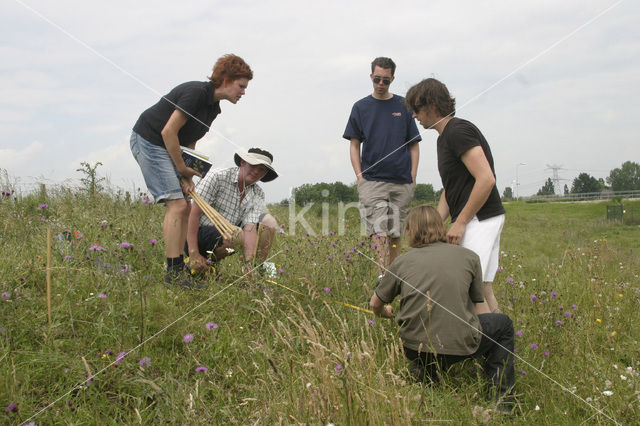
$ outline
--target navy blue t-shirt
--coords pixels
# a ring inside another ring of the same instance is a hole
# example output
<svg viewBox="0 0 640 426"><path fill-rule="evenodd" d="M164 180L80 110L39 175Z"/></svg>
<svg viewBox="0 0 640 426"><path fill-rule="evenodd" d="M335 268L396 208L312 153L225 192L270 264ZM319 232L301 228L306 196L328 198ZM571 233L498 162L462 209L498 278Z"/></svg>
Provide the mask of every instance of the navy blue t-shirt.
<svg viewBox="0 0 640 426"><path fill-rule="evenodd" d="M348 140L354 138L362 141L361 164L363 177L368 180L396 183L412 183L411 169L410 145L421 140L414 120L405 106L403 97L396 95L387 100L379 100L370 95L354 103L343 137Z"/></svg>
<svg viewBox="0 0 640 426"><path fill-rule="evenodd" d="M214 101L215 88L211 82L192 81L178 85L154 105L143 112L132 129L145 139L155 145L164 147L164 141L161 135L162 130L175 110L179 109L187 115L187 121L177 134L181 146L188 146L202 138L207 133L212 122L221 111L219 101Z"/></svg>

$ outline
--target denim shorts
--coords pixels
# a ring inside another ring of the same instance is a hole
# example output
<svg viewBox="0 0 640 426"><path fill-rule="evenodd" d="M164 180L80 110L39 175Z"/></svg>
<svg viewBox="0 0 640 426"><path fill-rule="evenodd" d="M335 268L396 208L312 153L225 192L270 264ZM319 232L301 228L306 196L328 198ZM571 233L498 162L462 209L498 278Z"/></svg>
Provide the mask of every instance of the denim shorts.
<svg viewBox="0 0 640 426"><path fill-rule="evenodd" d="M130 146L134 157L139 165L149 192L151 193L157 203L167 200L174 200L185 198L179 181L180 175L167 151L164 147L154 145L135 132L131 133Z"/></svg>

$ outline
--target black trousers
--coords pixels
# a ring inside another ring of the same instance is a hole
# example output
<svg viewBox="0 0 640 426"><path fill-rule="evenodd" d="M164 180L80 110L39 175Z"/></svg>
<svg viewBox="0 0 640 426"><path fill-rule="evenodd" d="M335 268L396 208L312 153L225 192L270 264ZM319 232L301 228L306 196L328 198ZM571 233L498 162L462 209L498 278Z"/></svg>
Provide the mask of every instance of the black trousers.
<svg viewBox="0 0 640 426"><path fill-rule="evenodd" d="M478 314L483 334L479 346L475 353L468 355L435 354L428 352L420 352L404 347L406 357L413 362L412 372L418 380L439 382L439 371L445 370L451 365L469 358L483 358L483 366L485 373L491 381L496 399L508 393L515 384L515 376L513 356L514 342L514 331L512 321L507 315L499 313Z"/></svg>

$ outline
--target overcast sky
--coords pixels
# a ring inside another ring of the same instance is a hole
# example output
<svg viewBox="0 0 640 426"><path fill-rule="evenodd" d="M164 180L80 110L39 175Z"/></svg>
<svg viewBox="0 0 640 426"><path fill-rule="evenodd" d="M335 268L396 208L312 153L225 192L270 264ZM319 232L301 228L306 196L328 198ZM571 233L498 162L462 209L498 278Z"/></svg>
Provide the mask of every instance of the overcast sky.
<svg viewBox="0 0 640 426"><path fill-rule="evenodd" d="M245 95L236 106L223 100L221 113L196 149L212 156L216 168L233 166L232 153L238 147L262 146L272 151L280 178L263 186L270 202L288 197L291 188L306 183L355 181L348 154L348 142L341 137L353 102L371 93L370 62L377 56L390 56L398 66L390 91L403 96L410 86L429 76L442 80L457 99L458 116L474 122L484 134L493 150L499 191L514 184L518 172L519 195L533 195L552 174L547 165L563 166L558 175L569 185L581 171L602 179L626 160L640 162L640 25L640 2L634 0L496 1L297 1L194 1L174 2L1 0L0 35L0 168L8 171L10 181L26 189L38 183L78 185L80 162L103 162L98 174L108 177L112 185L127 189L146 188L129 148L130 130L141 113L180 82L206 79L216 59L227 52L243 56L255 73ZM418 182L441 188L435 157L436 131L423 132Z"/></svg>

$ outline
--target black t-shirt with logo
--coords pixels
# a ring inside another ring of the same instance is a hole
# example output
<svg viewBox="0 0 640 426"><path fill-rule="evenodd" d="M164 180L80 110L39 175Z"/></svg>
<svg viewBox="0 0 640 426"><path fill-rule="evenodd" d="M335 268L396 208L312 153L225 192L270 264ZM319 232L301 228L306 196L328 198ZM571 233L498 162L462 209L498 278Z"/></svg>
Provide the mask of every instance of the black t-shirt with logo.
<svg viewBox="0 0 640 426"><path fill-rule="evenodd" d="M462 161L461 157L466 152L476 146L481 146L493 173L495 177L494 163L490 148L486 140L478 128L469 121L454 117L447 124L437 141L438 168L442 181L452 220L454 222L466 204L471 193L475 180ZM497 188L494 184L488 199L476 214L480 221L505 213Z"/></svg>
<svg viewBox="0 0 640 426"><path fill-rule="evenodd" d="M179 141L181 146L188 146L202 138L207 133L212 122L221 111L219 101L214 101L214 85L210 82L193 81L180 84L174 88L157 103L143 112L134 126L133 130L148 141L157 146L165 146L161 134L162 130L175 110L179 109L185 113L188 118L186 123L178 132Z"/></svg>

